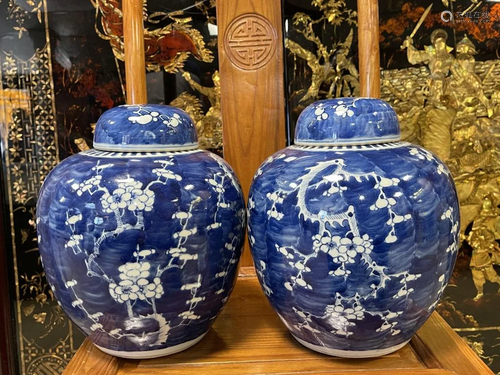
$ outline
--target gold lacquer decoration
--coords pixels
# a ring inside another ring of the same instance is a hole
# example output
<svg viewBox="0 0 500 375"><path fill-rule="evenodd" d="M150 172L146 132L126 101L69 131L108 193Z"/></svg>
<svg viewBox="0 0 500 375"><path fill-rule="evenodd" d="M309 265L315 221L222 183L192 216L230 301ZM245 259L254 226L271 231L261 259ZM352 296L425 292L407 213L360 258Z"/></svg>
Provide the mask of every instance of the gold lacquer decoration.
<svg viewBox="0 0 500 375"><path fill-rule="evenodd" d="M4 154L4 169L9 206L16 295L15 315L17 326L20 355L20 374L60 374L74 352L72 327L56 302L40 267L35 228L35 206L38 193L44 178L58 162L57 134L55 121L54 92L52 84L51 55L49 43L42 48L38 49L29 60L23 60L11 53L0 52L0 121ZM61 333L65 336L47 347L40 342L47 337L51 340ZM20 269L28 269L30 273L20 273ZM30 325L30 329L24 329L25 325Z"/></svg>
<svg viewBox="0 0 500 375"><path fill-rule="evenodd" d="M478 356L489 366L491 366L494 360L494 358L498 355L495 355L489 356L485 354L484 346L485 346L483 341L479 341L481 340L481 335L479 334L473 334L475 335L470 335L463 337L462 337L466 343L470 346L477 356Z"/></svg>
<svg viewBox="0 0 500 375"><path fill-rule="evenodd" d="M12 140L18 139L22 140L22 135L14 130L18 129L12 129L15 131L9 132L7 126L13 118L14 112L20 110L27 111L31 108L29 90L11 89L2 89L0 86L0 125L3 125L0 129L2 139L5 142L8 137ZM7 56L7 59L12 59L11 57Z"/></svg>
<svg viewBox="0 0 500 375"><path fill-rule="evenodd" d="M220 108L220 91L218 74L216 70L212 76L214 87L205 87L192 79L190 73L184 71L185 62L191 56L200 61L207 63L213 62L213 54L207 46L200 31L192 27L192 18L185 15L187 11L195 8L206 17L208 23L215 24L215 19L210 11L217 5L215 0L197 1L192 5L181 10L168 12L155 12L148 14L146 1L144 1L144 19L146 26L144 33L146 56L146 68L150 71L158 71L162 70L173 74L181 72L192 88L201 95L206 96L210 104L209 110L204 114L200 99L187 93L182 93L174 100L170 104L186 110L193 118L197 124L201 147L219 152L222 150L222 128ZM124 61L123 28L123 19L120 0L90 0L96 9L96 32L102 38L109 41L116 59ZM251 61L255 56L259 64L272 57L273 53L261 53L263 44L267 44L267 39L259 34L260 41L254 57L249 57ZM78 148L83 151L89 148L85 140L80 138L74 141ZM216 45L217 38L214 38L207 44L212 47ZM257 32L269 30L256 27ZM237 57L241 59L241 49Z"/></svg>
<svg viewBox="0 0 500 375"><path fill-rule="evenodd" d="M499 224L500 184L500 165L499 161L500 139L500 126L499 87L496 81L500 75L500 64L496 61L475 62L476 46L466 35L457 43L455 51L447 45L449 39L446 30L438 29L431 34L431 44L420 49L414 46L412 36L403 43L409 63L416 65L424 64L417 68L382 71L383 83L382 97L393 104L401 121L403 139L420 144L432 151L447 163L454 177L461 205L461 236L472 248L472 257L470 265L477 292L476 301L483 296L483 285L488 281L500 284L500 278L492 265L500 263L499 248L496 240L500 238Z"/></svg>
<svg viewBox="0 0 500 375"><path fill-rule="evenodd" d="M417 50L413 45L413 39L407 39L403 46L407 48L408 61L412 64L426 63L428 67L430 74L425 86L421 89L425 94L425 129L421 129L421 144L428 149L433 152L444 161L449 159L451 148L452 124L456 114L456 110L449 105L448 97L445 96L445 92L448 88L448 77L455 58L450 53L453 49L447 46L448 35L446 31L439 29L433 32L431 36L432 45L426 46L424 50Z"/></svg>
<svg viewBox="0 0 500 375"><path fill-rule="evenodd" d="M206 149L221 150L223 145L222 134L222 122L220 96L220 82L219 73L217 70L213 73L212 78L214 85L213 87L206 87L201 85L192 78L190 72L183 72L182 75L194 90L207 97L210 103L210 107L205 115L202 110L202 105L199 99L194 96L184 92L169 104L178 107L186 111L195 121L199 139L200 147Z"/></svg>
<svg viewBox="0 0 500 375"><path fill-rule="evenodd" d="M12 28L17 31L19 40L23 37L24 33L28 31L25 27L25 21L29 18L31 14L36 14L39 23L42 23L42 14L43 0L27 0L21 5L19 1L13 0L8 0L8 18L15 21L17 25Z"/></svg>
<svg viewBox="0 0 500 375"><path fill-rule="evenodd" d="M302 35L305 40L315 45L315 52L311 51L297 42L289 38L285 39L285 47L295 56L305 60L312 73L311 83L305 94L301 92L296 92L291 95L303 95L299 102L308 103L320 99L344 96L359 96L359 74L356 67L348 56L352 45L354 32L351 30L345 41L338 42L329 47L317 36L314 27L318 24L330 24L334 26L339 26L345 22L348 25L355 25L357 13L346 8L345 1L323 0L315 0L311 3L324 13L320 18L314 20L307 14L298 11L293 17L294 31Z"/></svg>
<svg viewBox="0 0 500 375"><path fill-rule="evenodd" d="M191 26L192 18L184 16L182 11L166 13L162 12L156 12L148 16L146 10L144 20L153 25L166 21L170 22L167 26L155 28L146 27L144 31L144 38L146 54L146 68L150 71L157 71L164 70L170 73L178 72L183 66L190 55L203 62L213 62L212 52L206 47L203 37L200 32ZM123 25L123 17L120 0L90 0L96 9L96 23L95 28L98 35L109 42L116 58L122 61L124 60Z"/></svg>
<svg viewBox="0 0 500 375"><path fill-rule="evenodd" d="M483 288L486 281L487 280L493 283L497 283L500 291L500 277L492 266L495 264L500 264L500 247L496 240L500 235L500 211L497 207L493 205L492 198L488 196L483 199L482 208L478 216L474 221L472 229L466 239L473 250L470 265L472 272L473 279L477 294L474 300L477 300L483 297Z"/></svg>

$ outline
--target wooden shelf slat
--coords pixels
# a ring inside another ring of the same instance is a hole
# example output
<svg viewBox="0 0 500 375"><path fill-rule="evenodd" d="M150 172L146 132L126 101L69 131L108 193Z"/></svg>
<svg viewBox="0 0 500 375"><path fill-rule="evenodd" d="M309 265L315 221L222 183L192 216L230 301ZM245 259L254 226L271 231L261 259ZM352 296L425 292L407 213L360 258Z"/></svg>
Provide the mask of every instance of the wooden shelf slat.
<svg viewBox="0 0 500 375"><path fill-rule="evenodd" d="M148 360L128 360L118 359L105 354L92 345L88 339L78 351L65 371L64 375L156 375L165 374L188 375L200 374L209 375L225 374L246 375L267 374L271 375L300 374L339 374L373 375L381 374L414 375L468 375L493 374L488 368L438 314L434 313L429 320L419 331L411 343L397 352L380 358L355 360L331 357L313 352L298 344L292 337L267 302L255 277L248 270L244 270L226 308L205 338L195 346L183 352L171 356Z"/></svg>

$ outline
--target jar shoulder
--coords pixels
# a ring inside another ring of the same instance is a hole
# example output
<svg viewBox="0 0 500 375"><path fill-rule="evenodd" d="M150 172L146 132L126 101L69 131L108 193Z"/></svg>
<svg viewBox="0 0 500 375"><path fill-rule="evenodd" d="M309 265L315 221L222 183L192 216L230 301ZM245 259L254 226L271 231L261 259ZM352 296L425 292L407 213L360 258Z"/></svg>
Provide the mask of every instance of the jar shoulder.
<svg viewBox="0 0 500 375"><path fill-rule="evenodd" d="M260 167L254 177L254 180L275 178L279 175L293 176L299 178L310 173L311 169L318 169L322 166L330 165L339 167L332 169L324 168L323 173L343 173L379 174L385 176L404 176L408 179L415 177L433 176L437 173L451 179L450 173L445 164L436 156L422 147L405 142L399 142L376 145L325 147L301 146L291 146L279 151L267 159Z"/></svg>
<svg viewBox="0 0 500 375"><path fill-rule="evenodd" d="M210 191L220 185L226 195L230 194L235 199L242 199L242 193L240 184L236 176L228 164L220 157L212 153L202 150L179 152L145 153L126 153L89 150L66 158L50 172L43 184L40 195L41 199L54 195L58 190L80 191L78 185L87 186L107 186L112 190L124 184L128 186L133 183L144 187L155 181L159 182L154 188L169 187L184 190Z"/></svg>
<svg viewBox="0 0 500 375"><path fill-rule="evenodd" d="M234 176L234 173L229 165L225 160L213 153L203 150L196 150L180 152L131 153L106 151L101 151L93 149L70 156L60 162L49 175L49 179L63 175L70 174L76 174L83 172L87 174L96 169L109 169L120 170L125 169L132 173L148 173L168 163L169 169L175 169L182 173L189 171L199 171L200 173L204 170L214 173L230 174Z"/></svg>

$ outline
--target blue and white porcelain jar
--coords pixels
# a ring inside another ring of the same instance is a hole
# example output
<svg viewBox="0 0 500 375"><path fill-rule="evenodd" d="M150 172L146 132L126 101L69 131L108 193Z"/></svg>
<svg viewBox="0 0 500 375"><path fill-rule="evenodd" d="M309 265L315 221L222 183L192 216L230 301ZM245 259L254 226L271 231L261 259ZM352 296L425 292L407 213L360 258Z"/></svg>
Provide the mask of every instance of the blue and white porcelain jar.
<svg viewBox="0 0 500 375"><path fill-rule="evenodd" d="M396 112L386 103L378 99L349 98L320 101L306 108L298 120L294 145L275 154L262 164L255 175L248 202L249 237L256 269L263 289L273 307L292 334L300 343L313 350L334 356L358 358L381 356L397 350L406 344L433 311L451 275L458 249L459 231L459 208L454 184L447 167L432 154L422 148L400 141L400 131Z"/></svg>
<svg viewBox="0 0 500 375"><path fill-rule="evenodd" d="M190 117L182 111L173 107L154 105L132 105L114 108L103 114L97 124L94 137L95 148L70 157L58 165L46 179L41 190L37 208L37 224L39 248L47 278L57 299L65 312L90 338L94 344L107 353L126 358L150 358L172 354L192 346L203 338L227 301L234 284L244 236L245 216L243 196L238 180L226 162L214 154L198 149L195 127Z"/></svg>

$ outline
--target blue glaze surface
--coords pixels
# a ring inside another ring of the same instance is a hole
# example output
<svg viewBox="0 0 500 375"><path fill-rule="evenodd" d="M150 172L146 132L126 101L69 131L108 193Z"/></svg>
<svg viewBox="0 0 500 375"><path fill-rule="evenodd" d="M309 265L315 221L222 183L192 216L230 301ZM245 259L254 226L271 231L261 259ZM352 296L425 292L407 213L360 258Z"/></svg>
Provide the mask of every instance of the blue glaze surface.
<svg viewBox="0 0 500 375"><path fill-rule="evenodd" d="M372 145L346 146L291 146L271 156L257 171L249 194L248 211L249 239L257 273L263 289L273 307L292 334L307 343L332 351L359 352L393 348L408 341L432 313L450 278L458 251L459 231L459 206L454 184L447 167L433 155L420 147L401 142L392 142ZM303 129L304 124L298 124L298 129Z"/></svg>
<svg viewBox="0 0 500 375"><path fill-rule="evenodd" d="M178 108L162 105L122 105L106 111L98 120L94 135L94 147L101 150L124 151L164 151L191 148L197 148L197 136L194 123L188 114Z"/></svg>
<svg viewBox="0 0 500 375"><path fill-rule="evenodd" d="M158 352L192 342L205 334L227 301L234 285L245 231L245 211L242 191L236 176L224 160L213 154L198 149L173 152L121 152L89 150L65 159L47 177L42 187L37 207L37 225L39 248L47 279L58 302L69 317L99 346L119 353Z"/></svg>
<svg viewBox="0 0 500 375"><path fill-rule="evenodd" d="M320 143L326 145L363 144L376 143L400 140L400 130L397 115L390 105L382 100L370 98L342 98L338 99L329 99L317 102L307 107L301 114L297 124L295 136L295 144L300 145L316 144Z"/></svg>

